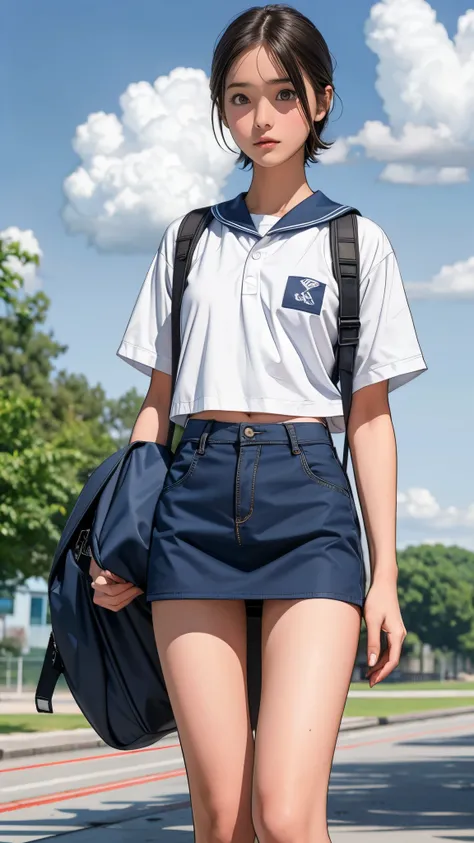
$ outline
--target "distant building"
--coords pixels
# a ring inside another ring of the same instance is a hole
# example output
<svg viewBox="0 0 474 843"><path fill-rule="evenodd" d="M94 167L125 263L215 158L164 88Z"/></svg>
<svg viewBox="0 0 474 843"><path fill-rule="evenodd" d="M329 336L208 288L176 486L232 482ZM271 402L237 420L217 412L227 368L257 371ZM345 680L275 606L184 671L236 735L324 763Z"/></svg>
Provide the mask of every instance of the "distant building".
<svg viewBox="0 0 474 843"><path fill-rule="evenodd" d="M24 584L16 589L13 599L13 605L8 613L1 614L0 637L13 637L18 638L24 654L28 653L32 648L46 648L51 629L47 587L47 581L42 578L30 578Z"/></svg>

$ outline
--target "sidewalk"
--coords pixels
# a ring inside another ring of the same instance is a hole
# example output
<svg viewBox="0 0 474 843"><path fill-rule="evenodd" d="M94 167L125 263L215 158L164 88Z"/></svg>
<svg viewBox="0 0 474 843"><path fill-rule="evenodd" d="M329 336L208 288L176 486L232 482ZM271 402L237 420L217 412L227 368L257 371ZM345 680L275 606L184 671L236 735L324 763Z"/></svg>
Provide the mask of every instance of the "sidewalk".
<svg viewBox="0 0 474 843"><path fill-rule="evenodd" d="M439 698L441 707L443 698L466 698L466 705L474 704L474 690L453 689L445 690L391 690L390 688L373 690L368 688L364 690L353 690L349 691L348 697L353 699L358 698L382 699L393 698ZM0 691L0 714L8 714L12 713L23 714L36 713L33 690L19 694L11 690ZM53 702L54 713L63 714L81 714L81 712L68 690L54 693Z"/></svg>
<svg viewBox="0 0 474 843"><path fill-rule="evenodd" d="M31 690L19 694L13 691L0 691L0 714L30 714L37 713L34 698L35 690ZM55 714L80 714L81 712L74 699L68 690L63 692L55 692L53 699L53 709Z"/></svg>
<svg viewBox="0 0 474 843"><path fill-rule="evenodd" d="M20 734L0 735L0 759L15 758L60 752L89 749L106 745L98 736L92 728L46 732L33 732ZM344 717L339 731L349 731L397 723L407 723L443 717L450 717L465 714L474 714L474 706L469 706L377 717ZM173 733L163 740L169 740Z"/></svg>

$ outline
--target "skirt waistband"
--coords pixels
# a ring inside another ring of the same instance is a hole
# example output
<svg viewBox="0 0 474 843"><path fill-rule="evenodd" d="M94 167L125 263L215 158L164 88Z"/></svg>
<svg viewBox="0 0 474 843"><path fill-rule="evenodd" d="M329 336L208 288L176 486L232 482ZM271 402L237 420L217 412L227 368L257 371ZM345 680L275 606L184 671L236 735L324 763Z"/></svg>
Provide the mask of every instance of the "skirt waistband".
<svg viewBox="0 0 474 843"><path fill-rule="evenodd" d="M191 418L187 423L182 436L182 441L201 441L204 436L204 441L216 443L237 443L249 445L289 443L294 451L299 444L307 444L319 442L333 444L330 434L325 424L318 422L253 423L251 422L233 423Z"/></svg>

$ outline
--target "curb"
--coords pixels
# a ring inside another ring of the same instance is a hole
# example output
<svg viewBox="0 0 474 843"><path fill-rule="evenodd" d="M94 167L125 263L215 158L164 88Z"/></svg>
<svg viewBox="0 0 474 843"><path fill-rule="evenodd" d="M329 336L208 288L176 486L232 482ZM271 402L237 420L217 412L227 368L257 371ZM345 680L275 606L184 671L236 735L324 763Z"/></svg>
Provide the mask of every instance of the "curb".
<svg viewBox="0 0 474 843"><path fill-rule="evenodd" d="M15 734L7 735L0 737L0 759L15 758L95 748L107 745L92 728L66 730L45 732L33 732L19 736Z"/></svg>
<svg viewBox="0 0 474 843"><path fill-rule="evenodd" d="M16 758L109 746L90 728L80 729L45 732L35 732L20 736L14 734L0 737L0 760L11 758ZM340 731L351 731L399 723L406 723L465 714L474 714L474 706L467 707L454 707L446 709L435 709L427 711L385 716L343 718L340 727Z"/></svg>

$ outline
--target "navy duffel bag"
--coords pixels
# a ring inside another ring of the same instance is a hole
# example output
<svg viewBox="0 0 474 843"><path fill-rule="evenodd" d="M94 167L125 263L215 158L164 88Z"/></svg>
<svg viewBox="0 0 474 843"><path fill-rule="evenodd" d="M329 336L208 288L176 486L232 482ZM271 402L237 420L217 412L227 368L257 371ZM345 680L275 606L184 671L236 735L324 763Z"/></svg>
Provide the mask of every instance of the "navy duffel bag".
<svg viewBox="0 0 474 843"><path fill-rule="evenodd" d="M109 746L120 749L131 749L150 745L176 728L154 640L150 606L143 593L117 613L94 604L89 571L92 550L98 564L145 590L148 547L154 511L167 471L169 457L166 448L153 442L135 442L107 458L89 477L67 521L52 564L48 585L52 630L35 696L37 712L52 712L52 696L59 676L63 674L76 702L90 724ZM127 555L127 549L133 548L133 555Z"/></svg>

